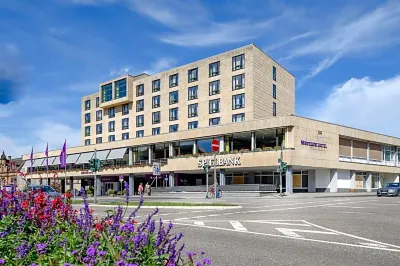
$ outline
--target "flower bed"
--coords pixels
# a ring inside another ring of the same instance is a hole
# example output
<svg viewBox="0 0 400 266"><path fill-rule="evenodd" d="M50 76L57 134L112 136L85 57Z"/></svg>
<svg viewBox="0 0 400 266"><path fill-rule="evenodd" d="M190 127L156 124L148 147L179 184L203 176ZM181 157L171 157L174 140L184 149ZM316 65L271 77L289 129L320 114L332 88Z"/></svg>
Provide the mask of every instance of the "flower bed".
<svg viewBox="0 0 400 266"><path fill-rule="evenodd" d="M168 265L208 265L212 262L204 257L204 252L199 256L190 252L183 255L184 245L179 243L184 235L172 233L173 223L164 224L161 218L157 223L152 217L158 212L158 208L143 222L139 224L135 219L136 214L143 202L142 198L137 208L124 219L127 208L119 207L108 213L106 218L98 220L94 217L82 189L84 207L78 211L73 209L69 199L71 195L67 193L64 201L61 197L51 198L46 194L40 191L32 192L25 194L21 192L8 192L4 190L0 192L0 265L65 265L109 265L128 266L141 265L148 266ZM125 181L125 190L129 190ZM130 196L126 195L126 204Z"/></svg>

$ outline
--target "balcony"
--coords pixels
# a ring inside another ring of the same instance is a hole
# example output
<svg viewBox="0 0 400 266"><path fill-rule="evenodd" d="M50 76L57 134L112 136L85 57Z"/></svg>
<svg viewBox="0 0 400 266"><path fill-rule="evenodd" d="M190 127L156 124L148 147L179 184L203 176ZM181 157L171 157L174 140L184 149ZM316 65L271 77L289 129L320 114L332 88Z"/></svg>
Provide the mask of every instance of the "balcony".
<svg viewBox="0 0 400 266"><path fill-rule="evenodd" d="M392 161L377 160L365 158L348 156L339 156L339 161L344 162L356 163L365 164L376 165L383 166L400 167L400 162Z"/></svg>
<svg viewBox="0 0 400 266"><path fill-rule="evenodd" d="M116 99L110 100L112 101L103 102L100 104L100 108L107 109L112 107L119 106L125 104L127 104L133 102L130 98L129 100L128 94L127 96Z"/></svg>

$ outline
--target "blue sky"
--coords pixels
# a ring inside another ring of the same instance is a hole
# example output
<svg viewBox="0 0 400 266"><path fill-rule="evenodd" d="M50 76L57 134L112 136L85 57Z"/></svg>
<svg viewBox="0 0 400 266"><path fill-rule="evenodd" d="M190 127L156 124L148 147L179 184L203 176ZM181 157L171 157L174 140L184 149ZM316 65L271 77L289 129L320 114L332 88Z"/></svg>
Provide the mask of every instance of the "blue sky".
<svg viewBox="0 0 400 266"><path fill-rule="evenodd" d="M65 137L69 146L80 145L80 97L96 92L99 83L125 73L136 74L143 72L154 73L187 63L254 42L296 76L296 114L400 137L398 106L400 99L400 1L366 0L337 0L333 1L287 0L110 0L15 0L0 2L0 148L14 156L29 152L32 144L36 151L43 151L48 141L50 149L60 149Z"/></svg>

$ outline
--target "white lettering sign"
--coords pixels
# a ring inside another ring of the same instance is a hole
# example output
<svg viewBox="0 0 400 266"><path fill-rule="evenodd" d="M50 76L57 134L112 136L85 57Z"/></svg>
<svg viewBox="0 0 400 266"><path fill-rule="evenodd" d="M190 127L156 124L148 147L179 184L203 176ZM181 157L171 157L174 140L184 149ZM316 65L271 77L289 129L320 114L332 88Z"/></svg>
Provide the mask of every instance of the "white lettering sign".
<svg viewBox="0 0 400 266"><path fill-rule="evenodd" d="M217 158L216 161L216 166L232 166L241 165L240 157L235 157L233 158ZM198 162L198 167L200 168L207 164L212 167L213 165L214 167L214 159L212 158L210 159L199 159Z"/></svg>

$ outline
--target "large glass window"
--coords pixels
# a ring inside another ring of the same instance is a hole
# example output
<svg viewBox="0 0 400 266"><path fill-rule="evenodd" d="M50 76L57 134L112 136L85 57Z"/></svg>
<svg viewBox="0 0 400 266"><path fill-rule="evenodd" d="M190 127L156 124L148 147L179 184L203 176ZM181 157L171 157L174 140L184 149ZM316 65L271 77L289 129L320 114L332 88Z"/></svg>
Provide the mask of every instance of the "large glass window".
<svg viewBox="0 0 400 266"><path fill-rule="evenodd" d="M209 125L212 126L219 125L220 123L220 118L218 117L214 117L216 118L210 118L209 121Z"/></svg>
<svg viewBox="0 0 400 266"><path fill-rule="evenodd" d="M122 120L122 128L123 130L128 129L129 129L129 118L125 118L123 119Z"/></svg>
<svg viewBox="0 0 400 266"><path fill-rule="evenodd" d="M97 110L96 113L96 121L101 121L102 119L102 110Z"/></svg>
<svg viewBox="0 0 400 266"><path fill-rule="evenodd" d="M178 91L173 91L169 93L169 96L170 104L173 104L178 103L179 98L178 98L179 96Z"/></svg>
<svg viewBox="0 0 400 266"><path fill-rule="evenodd" d="M109 135L108 138L109 143L110 142L114 142L115 140L115 135Z"/></svg>
<svg viewBox="0 0 400 266"><path fill-rule="evenodd" d="M273 93L273 98L276 99L277 95L277 91L276 86L277 85L273 84L273 90L272 95Z"/></svg>
<svg viewBox="0 0 400 266"><path fill-rule="evenodd" d="M210 82L209 83L209 93L210 97L211 95L215 95L220 93L220 81L218 80Z"/></svg>
<svg viewBox="0 0 400 266"><path fill-rule="evenodd" d="M241 69L243 69L245 65L245 55L243 54L240 55L232 57L232 69L233 71Z"/></svg>
<svg viewBox="0 0 400 266"><path fill-rule="evenodd" d="M97 137L96 140L96 144L101 144L102 142L102 137Z"/></svg>
<svg viewBox="0 0 400 266"><path fill-rule="evenodd" d="M102 124L97 124L96 127L96 134L102 134Z"/></svg>
<svg viewBox="0 0 400 266"><path fill-rule="evenodd" d="M197 103L195 104L190 104L188 107L188 115L189 119L190 117L194 117L198 116L198 111L197 113L198 108L198 104Z"/></svg>
<svg viewBox="0 0 400 266"><path fill-rule="evenodd" d="M232 122L240 122L245 121L245 115L244 113L241 113L237 114L233 114L232 117Z"/></svg>
<svg viewBox="0 0 400 266"><path fill-rule="evenodd" d="M277 103L273 102L273 116L276 116L277 115L277 111L276 104Z"/></svg>
<svg viewBox="0 0 400 266"><path fill-rule="evenodd" d="M109 84L103 85L101 86L102 96L102 102L107 102L112 100L112 85L111 83Z"/></svg>
<svg viewBox="0 0 400 266"><path fill-rule="evenodd" d="M152 83L152 92L156 92L160 91L160 84L161 86L160 81L160 79L156 79L158 80L153 80Z"/></svg>
<svg viewBox="0 0 400 266"><path fill-rule="evenodd" d="M91 119L90 113L86 113L85 116L85 123L90 123L91 121L90 117Z"/></svg>
<svg viewBox="0 0 400 266"><path fill-rule="evenodd" d="M100 105L100 98L98 97L96 97L96 107L97 109Z"/></svg>
<svg viewBox="0 0 400 266"><path fill-rule="evenodd" d="M372 173L372 188L380 188L380 177L379 173Z"/></svg>
<svg viewBox="0 0 400 266"><path fill-rule="evenodd" d="M178 130L178 124L173 124L175 125L170 125L169 128L169 132L177 132Z"/></svg>
<svg viewBox="0 0 400 266"><path fill-rule="evenodd" d="M143 137L144 135L144 130L139 130L137 131L136 132L136 137L139 138Z"/></svg>
<svg viewBox="0 0 400 266"><path fill-rule="evenodd" d="M90 110L91 106L91 101L90 100L86 100L85 103L85 110Z"/></svg>
<svg viewBox="0 0 400 266"><path fill-rule="evenodd" d="M190 121L192 122L188 122L188 129L194 129L198 128L198 121Z"/></svg>
<svg viewBox="0 0 400 266"><path fill-rule="evenodd" d="M211 114L215 113L219 113L220 111L220 99L213 99L215 100L210 100L209 103L209 113Z"/></svg>
<svg viewBox="0 0 400 266"><path fill-rule="evenodd" d="M173 121L178 120L178 108L173 108L169 109L169 121Z"/></svg>
<svg viewBox="0 0 400 266"><path fill-rule="evenodd" d="M198 97L198 86L192 86L194 87L189 87L188 90L188 100L190 100L197 99Z"/></svg>
<svg viewBox="0 0 400 266"><path fill-rule="evenodd" d="M153 112L152 115L152 124L156 124L160 123L160 111L156 111L158 112Z"/></svg>
<svg viewBox="0 0 400 266"><path fill-rule="evenodd" d="M141 100L137 100L136 103L136 111L139 112L144 111L144 101L143 99Z"/></svg>
<svg viewBox="0 0 400 266"><path fill-rule="evenodd" d="M129 114L129 104L123 104L122 107L122 115L126 115Z"/></svg>
<svg viewBox="0 0 400 266"><path fill-rule="evenodd" d="M382 147L383 157L384 161L395 161L395 155L394 157L396 150L396 148L394 147L388 146L384 146Z"/></svg>
<svg viewBox="0 0 400 266"><path fill-rule="evenodd" d="M139 96L137 97L144 95L144 84L139 84L141 85L137 85L136 88L136 96Z"/></svg>
<svg viewBox="0 0 400 266"><path fill-rule="evenodd" d="M232 78L232 90L236 90L241 89L245 87L245 74L242 74L234 76Z"/></svg>
<svg viewBox="0 0 400 266"><path fill-rule="evenodd" d="M245 95L243 92L242 94L234 95L232 97L232 108L233 110L238 109L244 108L245 106Z"/></svg>
<svg viewBox="0 0 400 266"><path fill-rule="evenodd" d="M115 99L126 97L127 95L126 79L123 79L116 81L114 85L115 87Z"/></svg>
<svg viewBox="0 0 400 266"><path fill-rule="evenodd" d="M91 145L90 144L90 139L85 139L85 146Z"/></svg>
<svg viewBox="0 0 400 266"><path fill-rule="evenodd" d="M193 82L198 80L198 68L193 68L195 69L188 70L188 83Z"/></svg>
<svg viewBox="0 0 400 266"><path fill-rule="evenodd" d="M219 61L217 62L211 63L209 66L209 77L213 77L219 75L220 73L220 63Z"/></svg>
<svg viewBox="0 0 400 266"><path fill-rule="evenodd" d="M144 125L144 115L139 115L137 116L136 117L136 126L139 127L143 127Z"/></svg>
<svg viewBox="0 0 400 266"><path fill-rule="evenodd" d="M115 121L109 121L108 125L109 131L110 132L114 132L115 130Z"/></svg>
<svg viewBox="0 0 400 266"><path fill-rule="evenodd" d="M152 99L152 108L156 108L160 107L160 95L156 95L158 96L153 96Z"/></svg>
<svg viewBox="0 0 400 266"><path fill-rule="evenodd" d="M90 128L91 130L90 126L86 126L85 129L85 136L90 136Z"/></svg>
<svg viewBox="0 0 400 266"><path fill-rule="evenodd" d="M127 133L122 133L122 140L126 140L129 139L129 132L125 132Z"/></svg>
<svg viewBox="0 0 400 266"><path fill-rule="evenodd" d="M108 114L109 118L111 118L115 117L115 107L112 107L108 109Z"/></svg>
<svg viewBox="0 0 400 266"><path fill-rule="evenodd" d="M174 87L178 86L178 74L173 74L175 75L170 75L169 78L169 85L170 89L172 87Z"/></svg>
<svg viewBox="0 0 400 266"><path fill-rule="evenodd" d="M155 127L157 128L153 128L152 131L152 135L159 135L160 133L160 127Z"/></svg>
<svg viewBox="0 0 400 266"><path fill-rule="evenodd" d="M277 79L277 75L276 71L277 73L276 68L277 67L273 66L273 71L272 76L273 74L273 80L276 81Z"/></svg>

